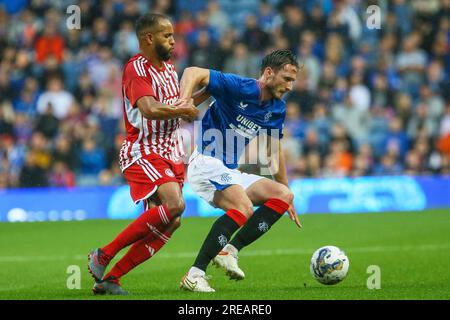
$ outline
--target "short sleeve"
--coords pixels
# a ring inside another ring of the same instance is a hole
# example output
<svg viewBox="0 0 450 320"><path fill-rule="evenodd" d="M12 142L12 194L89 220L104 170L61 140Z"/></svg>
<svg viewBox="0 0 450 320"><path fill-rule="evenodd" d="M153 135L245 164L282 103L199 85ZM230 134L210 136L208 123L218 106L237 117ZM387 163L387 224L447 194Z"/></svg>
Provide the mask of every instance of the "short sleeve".
<svg viewBox="0 0 450 320"><path fill-rule="evenodd" d="M152 96L156 98L152 85L152 80L148 73L142 70L144 68L136 70L132 63L127 65L127 66L124 72L124 85L125 93L127 98L130 102L133 107L135 107L137 102L141 97L146 96Z"/></svg>
<svg viewBox="0 0 450 320"><path fill-rule="evenodd" d="M233 74L228 73L224 73L210 69L210 77L209 82L207 87L207 91L211 93L214 96L223 97L227 97L234 96L239 94L241 90L243 78Z"/></svg>

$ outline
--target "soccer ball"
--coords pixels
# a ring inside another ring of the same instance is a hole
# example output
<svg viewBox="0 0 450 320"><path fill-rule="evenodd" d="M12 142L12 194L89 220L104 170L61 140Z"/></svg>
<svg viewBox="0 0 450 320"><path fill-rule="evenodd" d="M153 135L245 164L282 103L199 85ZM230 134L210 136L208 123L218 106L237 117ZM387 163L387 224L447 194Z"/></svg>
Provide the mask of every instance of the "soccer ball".
<svg viewBox="0 0 450 320"><path fill-rule="evenodd" d="M325 246L316 250L312 256L310 266L310 271L313 277L322 284L331 285L335 284L341 281L346 277L349 267L349 260L344 251L335 246Z"/></svg>

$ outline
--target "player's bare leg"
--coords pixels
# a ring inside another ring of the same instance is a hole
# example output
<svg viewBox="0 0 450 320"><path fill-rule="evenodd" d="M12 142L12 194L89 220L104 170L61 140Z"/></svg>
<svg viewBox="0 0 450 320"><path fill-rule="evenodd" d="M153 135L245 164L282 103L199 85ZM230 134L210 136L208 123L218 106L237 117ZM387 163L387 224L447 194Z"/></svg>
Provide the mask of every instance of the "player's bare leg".
<svg viewBox="0 0 450 320"><path fill-rule="evenodd" d="M275 224L289 208L293 200L293 194L285 185L266 178L257 181L247 188L246 193L253 204L259 206L252 217L247 222L239 231L230 242L230 244L239 251L244 247L247 246L255 241L269 230L273 224Z"/></svg>
<svg viewBox="0 0 450 320"><path fill-rule="evenodd" d="M257 181L251 185L247 188L246 193L249 198L254 205L257 206L263 205L264 203L270 199L276 198L288 203L292 203L293 196L292 192L287 187L282 184L272 180L264 178Z"/></svg>

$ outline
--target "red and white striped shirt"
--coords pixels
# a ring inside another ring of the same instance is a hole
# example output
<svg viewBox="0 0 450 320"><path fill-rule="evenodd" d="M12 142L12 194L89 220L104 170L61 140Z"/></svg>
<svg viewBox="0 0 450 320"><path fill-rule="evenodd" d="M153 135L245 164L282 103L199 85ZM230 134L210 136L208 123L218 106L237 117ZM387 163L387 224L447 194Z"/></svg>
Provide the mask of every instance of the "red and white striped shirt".
<svg viewBox="0 0 450 320"><path fill-rule="evenodd" d="M185 155L179 129L180 123L180 119L162 120L153 120L144 118L136 104L137 100L144 96L152 96L159 102L170 105L174 104L179 98L179 88L178 77L174 65L169 62L163 62L163 67L159 69L153 65L142 54L137 54L128 61L124 68L122 79L122 84L124 115L126 133L126 137L122 145L119 156L119 161L122 172L137 160L144 156L152 153L156 153L165 158L174 162L181 162L181 157Z"/></svg>

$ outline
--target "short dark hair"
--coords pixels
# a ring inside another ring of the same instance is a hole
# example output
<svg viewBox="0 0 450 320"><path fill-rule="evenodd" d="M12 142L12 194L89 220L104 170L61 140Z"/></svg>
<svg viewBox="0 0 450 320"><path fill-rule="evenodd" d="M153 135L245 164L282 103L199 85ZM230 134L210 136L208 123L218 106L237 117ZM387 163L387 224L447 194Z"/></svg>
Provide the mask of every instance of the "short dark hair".
<svg viewBox="0 0 450 320"><path fill-rule="evenodd" d="M168 20L170 19L166 16L162 14L156 13L150 13L140 16L136 22L135 27L136 34L139 38L141 32L147 28L152 28L158 24L161 20Z"/></svg>
<svg viewBox="0 0 450 320"><path fill-rule="evenodd" d="M261 74L264 72L265 68L269 67L276 71L280 69L285 65L289 64L293 65L299 69L299 65L297 61L297 57L289 50L275 50L270 53L263 58L261 65Z"/></svg>

